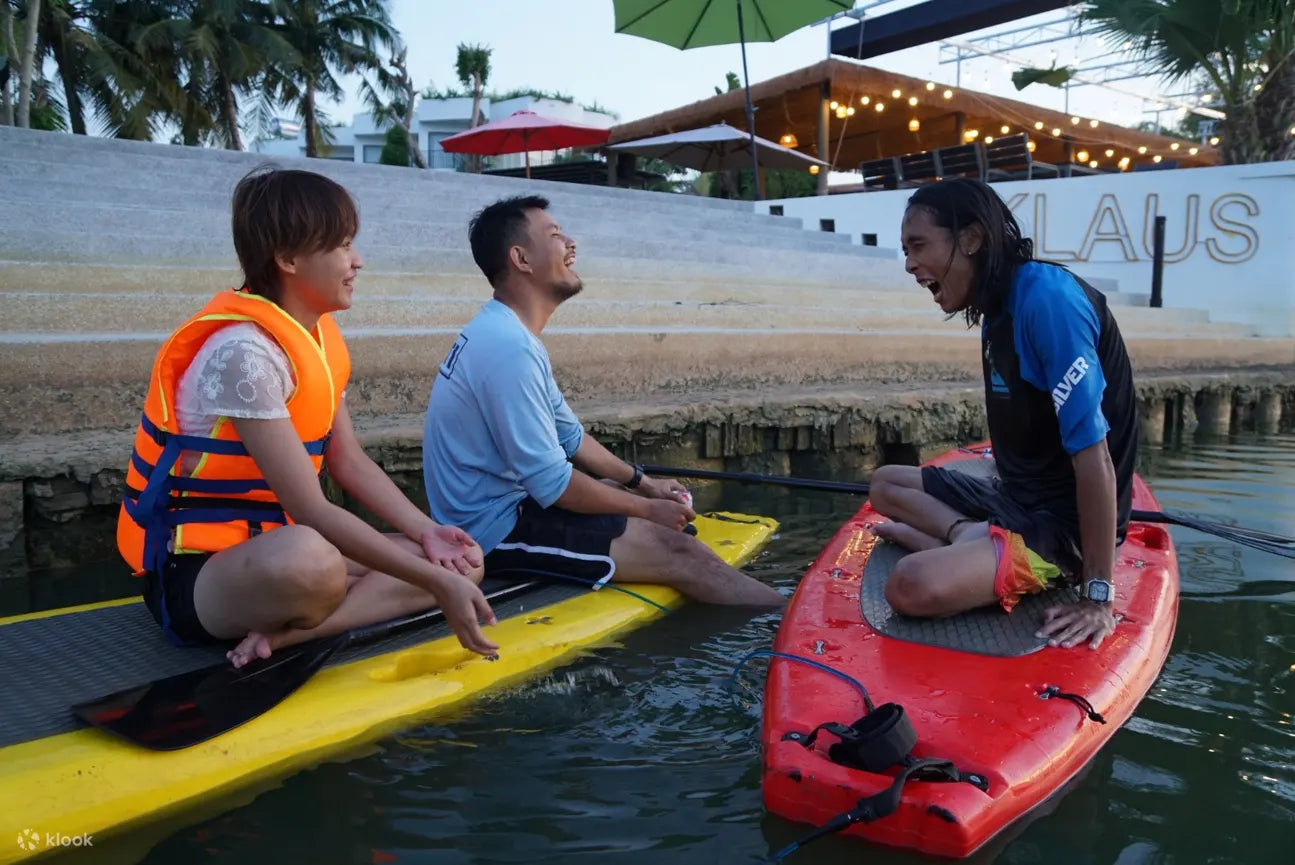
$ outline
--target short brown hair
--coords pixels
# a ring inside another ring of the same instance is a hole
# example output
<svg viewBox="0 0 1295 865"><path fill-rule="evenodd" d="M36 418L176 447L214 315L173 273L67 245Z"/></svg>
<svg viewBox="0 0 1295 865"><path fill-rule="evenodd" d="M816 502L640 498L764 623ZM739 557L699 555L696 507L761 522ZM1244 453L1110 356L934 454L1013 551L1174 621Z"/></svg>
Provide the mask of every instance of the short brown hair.
<svg viewBox="0 0 1295 865"><path fill-rule="evenodd" d="M250 291L278 303L281 291L276 255L304 254L335 249L358 234L359 220L356 204L345 188L327 177L313 172L262 166L247 174L238 184L232 197L232 230L234 247L244 274L244 286Z"/></svg>

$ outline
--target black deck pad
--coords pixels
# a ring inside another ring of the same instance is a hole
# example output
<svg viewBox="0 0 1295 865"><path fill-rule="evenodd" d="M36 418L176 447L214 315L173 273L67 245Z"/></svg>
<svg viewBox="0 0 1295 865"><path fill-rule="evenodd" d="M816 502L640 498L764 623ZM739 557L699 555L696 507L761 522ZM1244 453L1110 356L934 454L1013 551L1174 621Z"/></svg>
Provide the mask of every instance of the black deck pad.
<svg viewBox="0 0 1295 865"><path fill-rule="evenodd" d="M896 544L879 541L869 554L862 581L860 599L862 615L872 628L888 637L982 655L1012 657L1029 654L1045 646L1047 639L1034 636L1043 621L1044 611L1051 606L1079 601L1078 591L1073 588L1053 589L1023 597L1010 615L997 605L986 607L941 619L924 619L898 615L885 600L884 593L886 582L896 563L909 552ZM990 459L976 458L950 463L948 468L984 477L993 477L994 464Z"/></svg>
<svg viewBox="0 0 1295 865"><path fill-rule="evenodd" d="M82 728L83 724L70 713L70 706L122 689L222 662L224 648L177 648L166 639L142 602L63 614L17 622L0 627L0 748ZM340 664L409 647L452 633L443 620L405 634L335 653L328 665ZM586 587L540 583L535 589L492 605L500 621L584 593ZM487 593L508 583L488 579L481 586Z"/></svg>

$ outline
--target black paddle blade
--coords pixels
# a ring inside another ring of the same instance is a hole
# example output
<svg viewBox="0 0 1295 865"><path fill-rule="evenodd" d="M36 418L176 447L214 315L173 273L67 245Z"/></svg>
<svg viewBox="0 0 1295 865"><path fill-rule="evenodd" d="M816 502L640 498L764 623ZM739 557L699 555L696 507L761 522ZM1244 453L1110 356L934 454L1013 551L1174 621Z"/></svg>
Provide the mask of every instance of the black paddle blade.
<svg viewBox="0 0 1295 865"><path fill-rule="evenodd" d="M342 636L306 643L276 652L268 659L257 659L237 670L227 662L158 680L71 707L74 714L86 723L150 750L164 751L178 750L196 745L235 728L267 712L304 684L347 640Z"/></svg>

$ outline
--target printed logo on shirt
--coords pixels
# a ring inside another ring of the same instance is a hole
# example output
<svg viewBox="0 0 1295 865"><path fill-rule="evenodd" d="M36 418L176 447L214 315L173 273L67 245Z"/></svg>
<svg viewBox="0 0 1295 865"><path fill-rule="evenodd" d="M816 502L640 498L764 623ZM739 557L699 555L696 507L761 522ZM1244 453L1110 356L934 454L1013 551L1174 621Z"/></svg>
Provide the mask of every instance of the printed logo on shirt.
<svg viewBox="0 0 1295 865"><path fill-rule="evenodd" d="M1059 384L1053 389L1052 394L1055 409L1059 413L1073 391L1074 387L1084 378L1089 370L1089 364L1081 355L1070 365Z"/></svg>
<svg viewBox="0 0 1295 865"><path fill-rule="evenodd" d="M995 395L1006 396L1009 392L1007 385L1005 381L994 365L991 352L987 344L984 351L985 360L988 366L990 374L990 392Z"/></svg>
<svg viewBox="0 0 1295 865"><path fill-rule="evenodd" d="M459 357L467 341L467 337L461 334L447 355L445 360L442 364L439 369L440 374L448 379L452 376Z"/></svg>

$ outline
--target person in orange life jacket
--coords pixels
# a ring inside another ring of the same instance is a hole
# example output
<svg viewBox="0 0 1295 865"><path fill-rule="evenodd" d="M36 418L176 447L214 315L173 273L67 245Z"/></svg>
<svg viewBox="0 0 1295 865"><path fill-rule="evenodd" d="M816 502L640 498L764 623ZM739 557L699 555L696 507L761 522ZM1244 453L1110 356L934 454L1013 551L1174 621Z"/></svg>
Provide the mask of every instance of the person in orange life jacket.
<svg viewBox="0 0 1295 865"><path fill-rule="evenodd" d="M461 529L438 524L419 510L366 454L356 438L344 397L350 358L331 314L349 308L362 259L352 244L359 227L356 206L345 189L322 175L296 170L261 169L243 178L233 194L233 241L246 280L243 289L222 292L171 336L157 356L127 478L128 492L119 518L118 546L126 561L145 579L144 600L168 637L180 646L230 642L229 660L237 667L287 645L439 606L464 647L489 656L498 652L479 625L496 621L478 584L483 574L483 553ZM387 536L324 497L318 475L325 462L332 480L400 532Z"/></svg>
<svg viewBox="0 0 1295 865"><path fill-rule="evenodd" d="M1138 439L1137 406L1130 364L1120 332L1102 294L1060 266L1038 261L1007 205L984 183L956 178L923 186L911 197L900 229L907 269L947 316L962 312L969 327L980 324L988 425L998 477L994 482L940 467L883 466L872 477L871 500L876 510L893 521L874 527L878 535L917 552L900 560L886 587L887 600L900 614L943 617L998 601L1009 612L1023 594L1042 590L1052 580L1081 583L1081 602L1048 608L1038 635L1054 646L1099 645L1114 629L1112 578L1116 546L1127 528Z"/></svg>

